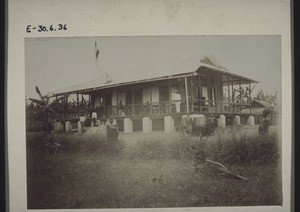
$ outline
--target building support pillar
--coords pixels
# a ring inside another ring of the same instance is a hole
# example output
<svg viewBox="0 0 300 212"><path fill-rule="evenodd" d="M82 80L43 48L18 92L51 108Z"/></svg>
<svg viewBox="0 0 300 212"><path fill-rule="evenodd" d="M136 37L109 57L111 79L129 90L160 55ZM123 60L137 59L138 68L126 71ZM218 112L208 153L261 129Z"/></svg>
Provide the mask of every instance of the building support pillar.
<svg viewBox="0 0 300 212"><path fill-rule="evenodd" d="M133 121L129 118L125 118L124 121L124 133L132 133L133 131Z"/></svg>
<svg viewBox="0 0 300 212"><path fill-rule="evenodd" d="M83 128L81 120L80 122L79 120L77 124L78 126L78 133L82 133L83 132Z"/></svg>
<svg viewBox="0 0 300 212"><path fill-rule="evenodd" d="M152 85L150 81L149 89L149 93L150 107L150 111L149 109L150 114L153 114L153 110L152 99Z"/></svg>
<svg viewBox="0 0 300 212"><path fill-rule="evenodd" d="M226 119L225 115L220 115L220 118L219 118L217 123L218 127L225 127L226 125Z"/></svg>
<svg viewBox="0 0 300 212"><path fill-rule="evenodd" d="M165 132L173 132L175 131L174 120L171 116L165 116L164 119L164 126Z"/></svg>
<svg viewBox="0 0 300 212"><path fill-rule="evenodd" d="M66 121L65 126L65 131L68 132L72 132L72 123L71 125L70 121Z"/></svg>
<svg viewBox="0 0 300 212"><path fill-rule="evenodd" d="M204 126L206 123L206 117L202 114L193 114L189 116L192 118L193 121L195 118L195 126Z"/></svg>
<svg viewBox="0 0 300 212"><path fill-rule="evenodd" d="M54 122L54 131L57 132L62 132L63 130L63 126L61 122Z"/></svg>
<svg viewBox="0 0 300 212"><path fill-rule="evenodd" d="M250 104L250 114L252 114L252 109L251 102L252 104L251 92L252 94L251 86L251 82L249 82L249 99L248 104Z"/></svg>
<svg viewBox="0 0 300 212"><path fill-rule="evenodd" d="M255 124L255 120L254 116L250 115L247 120L247 124L250 125L254 125Z"/></svg>
<svg viewBox="0 0 300 212"><path fill-rule="evenodd" d="M186 100L186 108L187 106L186 112L189 113L189 109L188 94L188 90L187 81L187 77L185 77L185 86Z"/></svg>
<svg viewBox="0 0 300 212"><path fill-rule="evenodd" d="M148 133L152 132L152 120L148 117L143 117L143 133Z"/></svg>
<svg viewBox="0 0 300 212"><path fill-rule="evenodd" d="M234 118L233 123L237 125L240 125L241 121L240 123L240 116L236 115Z"/></svg>
<svg viewBox="0 0 300 212"><path fill-rule="evenodd" d="M133 86L131 91L132 93L132 114L130 115L135 115L134 106L135 102L134 97L134 88Z"/></svg>

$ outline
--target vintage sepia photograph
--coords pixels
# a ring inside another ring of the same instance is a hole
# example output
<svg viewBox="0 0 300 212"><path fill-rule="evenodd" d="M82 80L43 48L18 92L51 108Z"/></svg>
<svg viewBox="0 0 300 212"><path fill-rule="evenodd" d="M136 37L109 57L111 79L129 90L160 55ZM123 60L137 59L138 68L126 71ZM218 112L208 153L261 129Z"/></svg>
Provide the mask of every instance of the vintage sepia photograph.
<svg viewBox="0 0 300 212"><path fill-rule="evenodd" d="M25 69L26 157L27 209L72 209L135 208L159 208L237 206L281 206L283 202L282 175L282 94L282 52L280 35L243 35L177 36L110 36L88 37L25 37Z"/></svg>

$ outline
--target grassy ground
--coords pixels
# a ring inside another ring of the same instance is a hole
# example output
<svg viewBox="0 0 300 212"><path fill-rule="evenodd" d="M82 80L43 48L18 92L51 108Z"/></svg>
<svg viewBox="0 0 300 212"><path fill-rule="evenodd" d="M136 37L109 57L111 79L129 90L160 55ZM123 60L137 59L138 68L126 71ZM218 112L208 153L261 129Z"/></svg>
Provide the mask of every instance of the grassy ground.
<svg viewBox="0 0 300 212"><path fill-rule="evenodd" d="M56 139L62 146L62 150L56 155L45 155L44 145L48 141L38 133L27 133L28 208L32 209L43 208L121 208L168 207L230 206L243 205L277 205L282 203L281 190L281 174L278 167L280 163L261 164L257 163L240 165L221 162L232 171L248 177L249 181L241 181L200 173L194 173L193 160L190 154L185 148L187 143L197 141L193 138L185 138L178 134L152 133L147 135L140 133L120 134L121 141L113 152L98 135L57 134ZM234 129L228 128L218 132L224 134L238 131L239 135L256 133L256 128L244 128Z"/></svg>

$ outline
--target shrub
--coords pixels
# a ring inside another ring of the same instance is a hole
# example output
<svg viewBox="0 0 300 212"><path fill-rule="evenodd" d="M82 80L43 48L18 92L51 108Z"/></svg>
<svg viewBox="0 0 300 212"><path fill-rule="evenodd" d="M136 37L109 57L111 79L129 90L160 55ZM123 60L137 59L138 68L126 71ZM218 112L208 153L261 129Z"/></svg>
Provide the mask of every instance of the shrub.
<svg viewBox="0 0 300 212"><path fill-rule="evenodd" d="M106 138L96 134L68 134L62 133L56 135L56 140L62 147L62 152L91 154L92 153L103 154L110 154L115 155L117 152L121 158L159 160L167 159L186 160L193 159L197 150L203 150L207 157L211 158L216 161L229 164L275 164L279 163L281 149L277 134L273 133L268 137L261 136L257 134L249 136L242 132L235 132L227 128L216 132L214 135L200 138L189 136L184 136L180 134L160 134L159 136L149 135L138 138L135 144L127 147L126 151L122 151L124 147L124 141L119 139L117 142L108 142ZM34 134L28 141L27 145L33 146L29 149L38 148L42 149L48 141L42 134Z"/></svg>
<svg viewBox="0 0 300 212"><path fill-rule="evenodd" d="M113 143L107 141L106 137L101 136L96 134L91 135L85 134L73 134L56 133L54 136L55 142L60 143L62 152L75 153L79 153L77 152L89 154L90 153L113 154L120 152L124 148L124 144L123 140L119 140ZM45 137L42 133L40 134L29 135L27 138L27 145L31 150L34 146L35 150L37 148L42 149L46 143L50 142L49 141L46 135Z"/></svg>
<svg viewBox="0 0 300 212"><path fill-rule="evenodd" d="M132 148L128 154L129 158L134 159L149 159L153 160L172 159L182 160L183 159L191 159L193 155L192 154L191 145L195 142L196 138L185 136L178 135L170 139L170 138L166 136L156 137L151 137L143 138L138 140L136 145Z"/></svg>
<svg viewBox="0 0 300 212"><path fill-rule="evenodd" d="M257 135L248 136L245 134L234 133L228 129L217 132L213 136L201 137L200 140L195 137L178 135L171 139L163 136L157 137L149 137L138 140L136 145L126 152L127 155L123 155L124 157L128 157L132 159L149 159L153 160L172 159L182 160L183 159L193 159L194 156L197 150L203 150L207 157L211 158L216 161L229 164L278 164L280 157L280 149L277 134L273 133L268 137ZM193 150L192 145L195 150Z"/></svg>
<svg viewBox="0 0 300 212"><path fill-rule="evenodd" d="M109 142L106 138L106 137L95 134L90 135L86 134L80 135L73 136L68 135L60 137L61 141L60 143L64 146L63 147L64 151L75 152L91 153L112 154L119 152L123 147L123 141L119 139L115 142Z"/></svg>
<svg viewBox="0 0 300 212"><path fill-rule="evenodd" d="M35 132L42 131L44 130L44 126L42 122L27 122L26 125L26 132Z"/></svg>
<svg viewBox="0 0 300 212"><path fill-rule="evenodd" d="M207 150L210 154L214 160L220 161L231 164L278 164L280 157L280 148L278 140L277 134L274 133L269 136L265 136L255 135L251 136L241 135L232 134L219 134L215 136L215 138L206 141Z"/></svg>

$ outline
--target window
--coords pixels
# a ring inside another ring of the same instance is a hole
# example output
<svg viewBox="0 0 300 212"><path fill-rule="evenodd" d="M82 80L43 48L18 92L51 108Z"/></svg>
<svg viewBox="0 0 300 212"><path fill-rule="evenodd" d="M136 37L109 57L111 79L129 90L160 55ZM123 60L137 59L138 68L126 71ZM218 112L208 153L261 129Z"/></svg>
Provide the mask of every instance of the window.
<svg viewBox="0 0 300 212"><path fill-rule="evenodd" d="M143 93L144 92L140 89L136 89L138 90L134 90L134 104L138 104L142 103Z"/></svg>
<svg viewBox="0 0 300 212"><path fill-rule="evenodd" d="M159 101L162 102L169 101L169 87L167 85L163 85L159 87Z"/></svg>

